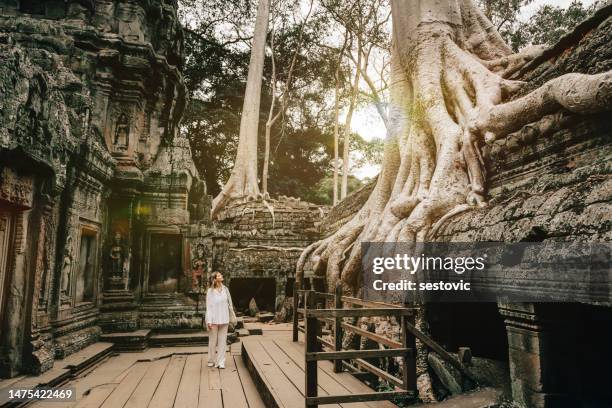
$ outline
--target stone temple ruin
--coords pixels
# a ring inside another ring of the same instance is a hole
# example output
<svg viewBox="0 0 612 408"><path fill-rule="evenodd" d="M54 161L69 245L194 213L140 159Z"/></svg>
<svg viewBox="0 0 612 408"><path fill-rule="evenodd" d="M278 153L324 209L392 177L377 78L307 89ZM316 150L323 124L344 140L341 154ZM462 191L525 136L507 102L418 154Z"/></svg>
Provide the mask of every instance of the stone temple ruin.
<svg viewBox="0 0 612 408"><path fill-rule="evenodd" d="M88 0L56 1L1 0L0 5L0 297L0 374L7 378L21 372L42 373L60 359L100 339L103 333L139 331L140 341L145 343L151 330L202 329L202 291L213 268L223 271L241 309L254 297L260 306L272 312L292 284L293 269L300 252L316 235L315 223L323 215L318 207L292 199L237 203L225 212L214 226L209 220L209 198L195 168L187 140L177 133L185 102L185 89L181 75L183 36L177 17L175 0L137 1Z"/></svg>
<svg viewBox="0 0 612 408"><path fill-rule="evenodd" d="M145 348L155 332L202 329L203 291L210 271L223 271L238 309L245 310L252 298L262 310L276 311L292 293L296 260L305 246L332 233L362 206L372 186L366 187L331 210L286 197L275 200L246 200L230 204L214 223L209 219L210 199L192 161L189 143L177 132L185 102L185 89L181 75L183 35L176 15L176 0L0 0L0 377L13 377L21 373L43 373L60 360L99 340L120 333L131 333L132 348ZM606 113L589 116L548 117L491 146L491 205L453 218L438 232L437 240L474 241L610 240L612 189L609 174L611 121ZM431 335L451 352L468 345L475 355L507 362L513 400L531 407L554 407L555 401L574 394L591 395L594 400L609 392L600 362L612 360L611 301L552 306L544 304L441 304L430 309ZM567 72L596 73L612 69L610 56L612 6L608 5L516 76L536 86ZM309 274L307 282L323 291L323 280ZM586 380L580 373L591 373Z"/></svg>

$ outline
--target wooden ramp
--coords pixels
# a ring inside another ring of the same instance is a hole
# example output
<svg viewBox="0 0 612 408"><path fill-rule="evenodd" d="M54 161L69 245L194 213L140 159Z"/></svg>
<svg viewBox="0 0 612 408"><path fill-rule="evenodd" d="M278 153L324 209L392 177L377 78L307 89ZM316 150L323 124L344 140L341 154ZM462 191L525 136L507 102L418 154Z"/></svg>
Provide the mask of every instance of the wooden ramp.
<svg viewBox="0 0 612 408"><path fill-rule="evenodd" d="M304 344L300 342L293 342L284 332L283 335L248 336L242 340L242 357L267 407L274 408L301 408L305 406L304 392L305 382ZM349 373L334 373L332 363L327 361L320 361L318 370L319 384L318 394L322 396L329 395L345 395L372 392L372 390ZM347 403L341 404L325 405L326 407L375 408L397 408L397 406L387 401L377 402Z"/></svg>

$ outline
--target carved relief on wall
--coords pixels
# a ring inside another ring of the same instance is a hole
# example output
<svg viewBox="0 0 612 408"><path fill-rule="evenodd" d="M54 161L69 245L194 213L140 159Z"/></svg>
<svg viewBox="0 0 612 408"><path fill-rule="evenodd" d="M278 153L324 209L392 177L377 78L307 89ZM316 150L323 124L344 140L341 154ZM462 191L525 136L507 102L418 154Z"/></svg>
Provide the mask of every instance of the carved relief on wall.
<svg viewBox="0 0 612 408"><path fill-rule="evenodd" d="M60 298L62 303L70 303L70 292L72 272L73 262L72 237L70 235L67 239L62 260L61 274L60 285Z"/></svg>
<svg viewBox="0 0 612 408"><path fill-rule="evenodd" d="M111 246L110 253L111 277L123 277L124 271L124 262L125 256L124 249L122 245L122 236L120 232L116 231L114 235L113 245Z"/></svg>
<svg viewBox="0 0 612 408"><path fill-rule="evenodd" d="M128 117L125 113L121 113L117 119L113 139L113 149L117 151L127 151L129 145L129 141L130 125Z"/></svg>
<svg viewBox="0 0 612 408"><path fill-rule="evenodd" d="M201 292L207 290L208 278L213 269L213 244L210 237L200 237L190 241L187 254L190 258L188 259L190 267L190 271L186 270L186 274L192 274L188 277L191 279L191 292Z"/></svg>
<svg viewBox="0 0 612 408"><path fill-rule="evenodd" d="M5 166L0 173L0 200L5 200L12 204L20 206L31 207L33 198L33 178L29 176L20 176L9 168Z"/></svg>
<svg viewBox="0 0 612 408"><path fill-rule="evenodd" d="M119 11L117 14L118 18L118 34L126 40L137 42L143 42L145 38L143 27L144 27L145 13L143 9L138 4L138 6L128 3L118 3Z"/></svg>
<svg viewBox="0 0 612 408"><path fill-rule="evenodd" d="M191 267L192 265L192 291L198 291L205 290L207 285L207 277L209 273L209 254L206 248L202 243L198 243L192 256Z"/></svg>
<svg viewBox="0 0 612 408"><path fill-rule="evenodd" d="M113 238L107 257L107 280L111 289L122 289L127 290L128 286L128 279L131 254L124 242L123 234L117 229L113 234Z"/></svg>
<svg viewBox="0 0 612 408"><path fill-rule="evenodd" d="M98 181L90 177L81 174L76 181L77 185L74 198L75 206L78 210L80 217L93 221L99 221L101 213L102 195L102 184Z"/></svg>

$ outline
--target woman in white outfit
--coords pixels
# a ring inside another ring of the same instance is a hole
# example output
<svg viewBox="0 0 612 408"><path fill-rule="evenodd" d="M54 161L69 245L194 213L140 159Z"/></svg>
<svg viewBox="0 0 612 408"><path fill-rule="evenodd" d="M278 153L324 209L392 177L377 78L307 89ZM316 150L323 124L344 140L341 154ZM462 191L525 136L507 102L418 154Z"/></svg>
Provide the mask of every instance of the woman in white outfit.
<svg viewBox="0 0 612 408"><path fill-rule="evenodd" d="M230 294L228 288L223 284L224 278L220 272L213 272L210 286L207 292L206 301L206 321L209 337L208 355L209 353L208 367L217 367L223 369L225 368L225 358L228 328L230 321L230 313L233 313L233 306Z"/></svg>

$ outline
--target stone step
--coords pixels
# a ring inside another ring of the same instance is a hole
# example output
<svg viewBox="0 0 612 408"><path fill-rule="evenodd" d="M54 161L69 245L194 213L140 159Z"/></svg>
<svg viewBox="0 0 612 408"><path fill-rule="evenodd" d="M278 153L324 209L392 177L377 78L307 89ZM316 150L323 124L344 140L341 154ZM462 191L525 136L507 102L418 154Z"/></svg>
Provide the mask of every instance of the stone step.
<svg viewBox="0 0 612 408"><path fill-rule="evenodd" d="M100 340L105 342L114 343L116 351L138 351L145 350L149 345L149 338L152 330L148 329L135 330L137 331L126 332L108 333L101 335Z"/></svg>
<svg viewBox="0 0 612 408"><path fill-rule="evenodd" d="M88 346L77 352L61 360L55 360L53 368L38 376L24 376L18 381L11 384L10 388L29 389L35 389L41 387L56 387L64 384L84 371L110 356L114 350L114 344L105 342L99 342ZM8 402L8 394L0 396L0 408L19 406L23 403Z"/></svg>
<svg viewBox="0 0 612 408"><path fill-rule="evenodd" d="M188 346L204 346L208 345L208 333L204 331L199 332L183 333L159 333L149 336L149 345L152 347ZM228 342L232 343L236 341L238 336L235 332L231 333L228 333Z"/></svg>
<svg viewBox="0 0 612 408"><path fill-rule="evenodd" d="M61 361L65 367L70 369L72 374L76 374L81 372L100 361L109 355L114 351L114 344L111 342L105 342L101 341L86 347L80 351L69 356L62 360Z"/></svg>
<svg viewBox="0 0 612 408"><path fill-rule="evenodd" d="M237 330L237 333L238 337L245 337L250 335L250 334L249 330L248 330L244 328Z"/></svg>
<svg viewBox="0 0 612 408"><path fill-rule="evenodd" d="M265 323L270 321L274 319L274 314L272 313L258 313L257 316L256 315L258 321L261 322Z"/></svg>

